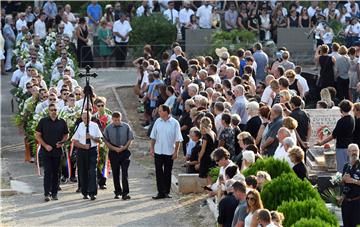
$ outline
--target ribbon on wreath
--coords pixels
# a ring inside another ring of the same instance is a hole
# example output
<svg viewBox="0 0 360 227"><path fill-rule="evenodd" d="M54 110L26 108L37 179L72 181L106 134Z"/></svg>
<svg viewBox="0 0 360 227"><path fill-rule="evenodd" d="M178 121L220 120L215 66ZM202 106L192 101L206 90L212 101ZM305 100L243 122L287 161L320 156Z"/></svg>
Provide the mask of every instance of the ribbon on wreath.
<svg viewBox="0 0 360 227"><path fill-rule="evenodd" d="M41 176L40 163L39 157L39 153L41 148L41 146L38 142L37 144L36 153L36 163L38 176Z"/></svg>
<svg viewBox="0 0 360 227"><path fill-rule="evenodd" d="M110 160L108 160L108 156L106 154L106 158L102 172L102 176L105 178L108 178L110 170Z"/></svg>

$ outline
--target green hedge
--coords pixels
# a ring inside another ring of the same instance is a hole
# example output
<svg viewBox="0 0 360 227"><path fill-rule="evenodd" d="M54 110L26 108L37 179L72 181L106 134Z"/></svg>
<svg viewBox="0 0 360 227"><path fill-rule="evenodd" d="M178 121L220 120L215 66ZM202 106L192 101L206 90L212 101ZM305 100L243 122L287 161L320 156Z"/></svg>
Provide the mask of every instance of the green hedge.
<svg viewBox="0 0 360 227"><path fill-rule="evenodd" d="M268 172L272 179L273 179L279 176L284 173L290 173L295 174L292 169L288 164L286 161L274 159L273 157L268 157L270 158L259 159L252 165L248 168L242 172L244 176L255 175L259 170Z"/></svg>
<svg viewBox="0 0 360 227"><path fill-rule="evenodd" d="M161 55L163 51L170 48L171 44L176 40L177 35L177 31L176 26L168 21L162 14L158 13L154 13L150 16L146 17L144 16L140 17L136 17L132 19L131 24L133 30L131 34L130 44L134 49L136 57L142 56L143 47L145 44L149 44L153 47L154 57L161 60Z"/></svg>
<svg viewBox="0 0 360 227"><path fill-rule="evenodd" d="M283 213L285 218L283 224L285 227L294 225L295 226L303 227L306 226L324 226L328 227L333 226L338 226L338 222L335 216L326 208L325 203L316 199L308 199L310 200L285 202L278 207L278 211ZM307 219L314 219L312 220L305 220Z"/></svg>
<svg viewBox="0 0 360 227"><path fill-rule="evenodd" d="M319 218L310 218L312 219L301 218L300 220L295 223L292 227L328 227L330 226L329 223L328 223L324 221Z"/></svg>
<svg viewBox="0 0 360 227"><path fill-rule="evenodd" d="M324 203L316 189L315 190L308 180L301 181L296 175L292 173L287 173L280 176L265 184L263 189L261 192L261 196L264 206L265 207L270 210L276 210L281 203L285 201L298 200L300 201L312 198Z"/></svg>

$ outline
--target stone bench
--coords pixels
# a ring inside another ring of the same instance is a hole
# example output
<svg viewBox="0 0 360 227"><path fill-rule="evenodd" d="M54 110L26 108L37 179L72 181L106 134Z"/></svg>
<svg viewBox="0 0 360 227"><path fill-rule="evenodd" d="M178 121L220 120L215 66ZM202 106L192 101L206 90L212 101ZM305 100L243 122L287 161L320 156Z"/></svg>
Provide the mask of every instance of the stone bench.
<svg viewBox="0 0 360 227"><path fill-rule="evenodd" d="M178 174L177 183L178 188L178 192L183 193L181 194L195 193L199 193L204 191L205 190L201 187L205 185L206 185L206 179L204 178L199 178L198 174Z"/></svg>

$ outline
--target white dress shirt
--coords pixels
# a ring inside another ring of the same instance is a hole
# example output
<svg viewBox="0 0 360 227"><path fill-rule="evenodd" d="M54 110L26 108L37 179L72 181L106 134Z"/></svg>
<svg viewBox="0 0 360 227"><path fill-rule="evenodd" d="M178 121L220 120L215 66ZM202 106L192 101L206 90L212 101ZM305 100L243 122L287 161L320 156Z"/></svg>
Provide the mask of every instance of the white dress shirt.
<svg viewBox="0 0 360 227"><path fill-rule="evenodd" d="M192 9L188 9L184 8L180 10L179 15L179 20L180 24L184 26L185 25L189 23L190 21L190 16L194 14L194 11Z"/></svg>
<svg viewBox="0 0 360 227"><path fill-rule="evenodd" d="M176 141L177 142L182 142L183 140L180 129L180 125L178 121L171 117L166 121L161 118L159 118L155 121L150 137L151 139L155 140L155 153L161 155L173 155L174 150Z"/></svg>
<svg viewBox="0 0 360 227"><path fill-rule="evenodd" d="M43 39L45 38L47 34L46 33L46 27L45 22L44 22L39 19L34 23L34 28L35 34L39 36L42 40Z"/></svg>
<svg viewBox="0 0 360 227"><path fill-rule="evenodd" d="M23 26L27 27L27 22L24 18L24 20L18 19L16 22L16 27L17 31L21 32L21 30Z"/></svg>
<svg viewBox="0 0 360 227"><path fill-rule="evenodd" d="M121 35L124 36L128 34L128 33L132 31L132 29L130 23L126 20L123 22L122 22L119 20L118 20L114 23L113 28L113 32L117 32ZM126 40L122 40L120 37L116 36L115 37L115 41L119 43L120 42L127 42L129 41L129 37L128 36Z"/></svg>
<svg viewBox="0 0 360 227"><path fill-rule="evenodd" d="M199 7L196 13L196 15L199 19L199 26L202 28L211 28L212 24L211 22L212 6L208 5L207 8L205 5L201 5L203 6Z"/></svg>
<svg viewBox="0 0 360 227"><path fill-rule="evenodd" d="M307 82L306 79L299 74L296 74L295 78L298 79L298 80L300 83L303 89L304 94L305 93L309 91L309 87Z"/></svg>
<svg viewBox="0 0 360 227"><path fill-rule="evenodd" d="M23 71L22 71L19 69L18 69L15 71L14 72L11 78L11 82L12 82L19 85L20 81L23 76L27 74L25 70Z"/></svg>
<svg viewBox="0 0 360 227"><path fill-rule="evenodd" d="M291 161L288 154L285 150L283 145L280 142L275 152L273 157L275 158L273 159L283 160L287 161L289 164L291 168L295 165L291 162Z"/></svg>
<svg viewBox="0 0 360 227"><path fill-rule="evenodd" d="M30 76L28 76L27 72L25 75L21 77L19 84L19 88L23 88L22 89L26 88L26 84L31 81L32 77Z"/></svg>
<svg viewBox="0 0 360 227"><path fill-rule="evenodd" d="M70 41L73 37L75 28L74 27L72 23L70 22L66 23L62 22L64 25L64 34L66 34L70 37Z"/></svg>
<svg viewBox="0 0 360 227"><path fill-rule="evenodd" d="M72 138L72 140L76 140L80 143L84 145L86 144L86 127L84 123L85 122L81 122L78 127ZM89 122L89 132L90 136L97 138L102 138L102 134L99 128L97 123L90 121ZM91 141L91 147L97 147L97 143L93 140L89 140Z"/></svg>
<svg viewBox="0 0 360 227"><path fill-rule="evenodd" d="M57 86L57 91L59 96L60 96L60 92L62 87L64 84L63 80L62 79L58 81ZM79 86L77 81L74 79L70 78L72 87L72 91L76 90L75 89L75 87Z"/></svg>
<svg viewBox="0 0 360 227"><path fill-rule="evenodd" d="M272 99L271 95L273 92L270 86L267 86L264 90L264 91L261 97L261 102L265 103L269 105L271 105L273 102L273 97Z"/></svg>
<svg viewBox="0 0 360 227"><path fill-rule="evenodd" d="M176 24L177 20L178 17L179 19L179 14L177 10L173 9L169 10L171 9L168 9L164 11L163 14L167 20L172 21L173 24Z"/></svg>

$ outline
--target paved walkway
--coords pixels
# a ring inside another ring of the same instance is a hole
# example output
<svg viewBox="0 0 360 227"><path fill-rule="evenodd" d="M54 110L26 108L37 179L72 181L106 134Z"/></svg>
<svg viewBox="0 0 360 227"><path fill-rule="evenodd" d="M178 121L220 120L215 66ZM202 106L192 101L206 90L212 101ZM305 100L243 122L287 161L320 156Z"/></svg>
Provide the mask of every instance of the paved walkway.
<svg viewBox="0 0 360 227"><path fill-rule="evenodd" d="M11 110L8 106L10 98L8 83L10 76L5 76L1 78L2 116L1 128L2 136L2 163L7 171L2 171L2 177L9 177L6 173L10 173L11 179L23 182L33 192L29 194L21 194L14 196L1 198L1 216L2 224L8 226L121 226L208 226L200 217L204 218L204 213L211 212L206 208L198 209L202 198L190 196L180 197L173 193L173 199L155 201L150 198L156 194L154 171L146 169L132 160L129 171L130 195L132 199L128 201L117 200L113 199L113 186L111 177L107 183L109 189L98 192L98 199L94 201L83 201L81 194L75 193L78 184L67 184L61 185L63 190L59 193L59 200L45 203L43 199L42 177L36 176L34 164L24 163L23 136L19 135L17 130L9 121L12 115ZM116 72L109 70L99 72L99 77L92 80L92 84L96 88L95 93L107 97L109 107L113 109L120 109L110 88L114 86L133 83L135 79L135 70L129 69ZM144 152L134 150L132 152Z"/></svg>

